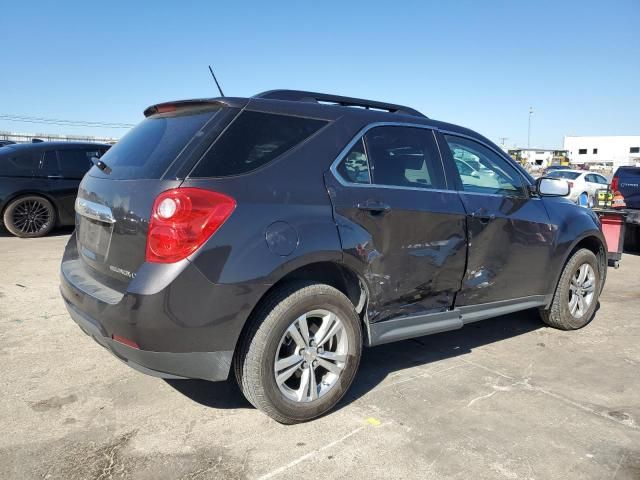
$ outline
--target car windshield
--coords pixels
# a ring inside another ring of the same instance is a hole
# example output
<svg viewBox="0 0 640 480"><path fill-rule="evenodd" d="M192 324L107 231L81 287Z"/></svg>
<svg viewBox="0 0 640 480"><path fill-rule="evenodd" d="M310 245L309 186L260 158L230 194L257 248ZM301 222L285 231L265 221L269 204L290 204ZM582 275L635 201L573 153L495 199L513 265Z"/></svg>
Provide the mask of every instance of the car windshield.
<svg viewBox="0 0 640 480"><path fill-rule="evenodd" d="M561 170L557 170L555 171L550 172L546 175L549 177L556 178L560 178L572 180L575 179L581 175L581 173L577 172L565 171Z"/></svg>

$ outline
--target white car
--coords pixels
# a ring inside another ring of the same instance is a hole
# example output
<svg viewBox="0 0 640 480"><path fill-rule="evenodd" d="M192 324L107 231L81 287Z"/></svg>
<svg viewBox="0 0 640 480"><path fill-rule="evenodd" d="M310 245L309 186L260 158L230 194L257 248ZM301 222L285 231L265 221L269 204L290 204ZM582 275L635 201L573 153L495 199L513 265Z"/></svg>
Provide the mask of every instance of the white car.
<svg viewBox="0 0 640 480"><path fill-rule="evenodd" d="M586 197L586 202L589 207L593 207L595 203L596 195L597 190L606 189L609 182L603 175L589 171L579 170L563 169L549 172L545 177L557 178L561 178L568 181L570 188L570 193L565 197L579 204L580 196L584 194Z"/></svg>

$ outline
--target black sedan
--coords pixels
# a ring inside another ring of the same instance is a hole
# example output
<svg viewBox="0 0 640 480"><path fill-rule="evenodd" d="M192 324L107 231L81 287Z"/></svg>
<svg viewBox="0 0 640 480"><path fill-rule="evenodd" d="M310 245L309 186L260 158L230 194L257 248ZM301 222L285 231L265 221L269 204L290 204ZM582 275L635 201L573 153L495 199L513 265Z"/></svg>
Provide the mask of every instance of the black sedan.
<svg viewBox="0 0 640 480"><path fill-rule="evenodd" d="M39 237L48 234L55 226L74 225L74 204L80 180L93 164L91 158L99 158L109 149L110 145L93 143L65 142L39 142L39 143L7 145L0 148L0 208L1 218L7 230L14 235L21 237Z"/></svg>

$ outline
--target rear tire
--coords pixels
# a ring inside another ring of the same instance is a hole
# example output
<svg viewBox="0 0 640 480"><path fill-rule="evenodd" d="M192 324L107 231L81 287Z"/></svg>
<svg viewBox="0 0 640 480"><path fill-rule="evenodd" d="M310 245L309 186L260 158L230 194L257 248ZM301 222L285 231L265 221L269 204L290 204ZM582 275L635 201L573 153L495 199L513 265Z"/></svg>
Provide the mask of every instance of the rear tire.
<svg viewBox="0 0 640 480"><path fill-rule="evenodd" d="M253 405L280 423L289 424L307 421L322 415L332 409L348 390L356 374L362 352L362 336L360 320L350 300L338 290L327 285L307 282L297 282L282 287L271 293L253 315L240 341L234 360L234 368L240 389Z"/></svg>
<svg viewBox="0 0 640 480"><path fill-rule="evenodd" d="M55 209L52 203L44 197L37 195L30 195L17 198L10 202L6 208L3 215L3 221L6 228L9 232L18 237L25 238L32 238L45 236L54 228L56 221L56 214Z"/></svg>
<svg viewBox="0 0 640 480"><path fill-rule="evenodd" d="M542 320L549 326L563 330L573 330L581 328L588 324L592 319L596 309L601 288L601 280L597 257L589 249L580 249L574 253L565 265L557 285L552 302L549 309L540 310Z"/></svg>

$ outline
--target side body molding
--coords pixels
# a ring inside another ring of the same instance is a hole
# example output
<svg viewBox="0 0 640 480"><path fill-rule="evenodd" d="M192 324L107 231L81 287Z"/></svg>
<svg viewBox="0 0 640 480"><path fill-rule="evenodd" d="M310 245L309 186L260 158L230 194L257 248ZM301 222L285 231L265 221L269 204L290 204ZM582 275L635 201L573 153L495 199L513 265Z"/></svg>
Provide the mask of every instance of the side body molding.
<svg viewBox="0 0 640 480"><path fill-rule="evenodd" d="M466 324L531 308L546 306L551 300L551 295L536 295L526 297L471 306L458 307L448 311L416 316L401 317L371 324L369 334L369 345L373 346L442 332L461 328Z"/></svg>

